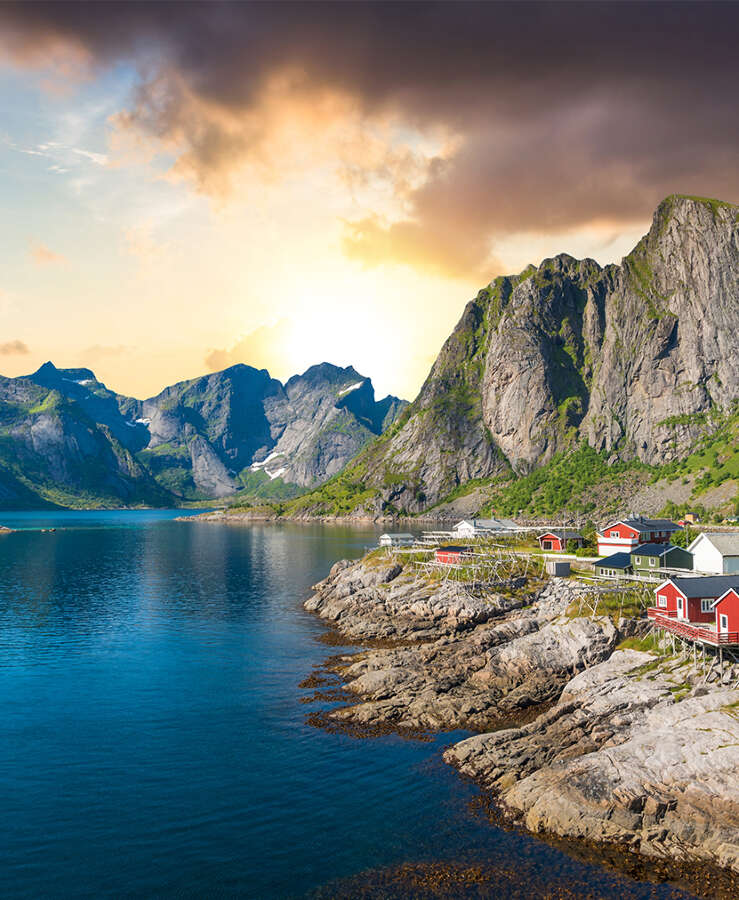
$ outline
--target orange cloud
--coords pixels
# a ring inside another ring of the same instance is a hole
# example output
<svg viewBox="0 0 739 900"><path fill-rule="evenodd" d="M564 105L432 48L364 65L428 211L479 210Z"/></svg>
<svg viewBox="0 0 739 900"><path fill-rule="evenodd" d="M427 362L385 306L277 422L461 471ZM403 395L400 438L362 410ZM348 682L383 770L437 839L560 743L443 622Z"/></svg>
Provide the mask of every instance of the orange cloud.
<svg viewBox="0 0 739 900"><path fill-rule="evenodd" d="M346 231L342 246L346 255L369 266L391 263L405 264L421 270L452 277L469 278L483 282L489 281L504 270L500 263L492 256L486 232L482 231L475 233L457 226L454 222L442 220L431 223L421 223L410 220L385 225L378 217L369 217L359 221L346 223Z"/></svg>
<svg viewBox="0 0 739 900"><path fill-rule="evenodd" d="M4 356L17 355L26 355L30 353L28 346L21 340L16 339L4 343L0 343L0 355Z"/></svg>
<svg viewBox="0 0 739 900"><path fill-rule="evenodd" d="M258 368L266 368L271 372L289 370L290 360L289 343L295 332L292 324L288 319L282 318L272 325L264 325L243 336L228 348L209 350L205 358L205 365L209 371L217 371L242 363Z"/></svg>
<svg viewBox="0 0 739 900"><path fill-rule="evenodd" d="M41 266L50 264L65 263L68 262L64 256L53 251L44 244L37 242L32 242L30 249L30 254L35 264Z"/></svg>

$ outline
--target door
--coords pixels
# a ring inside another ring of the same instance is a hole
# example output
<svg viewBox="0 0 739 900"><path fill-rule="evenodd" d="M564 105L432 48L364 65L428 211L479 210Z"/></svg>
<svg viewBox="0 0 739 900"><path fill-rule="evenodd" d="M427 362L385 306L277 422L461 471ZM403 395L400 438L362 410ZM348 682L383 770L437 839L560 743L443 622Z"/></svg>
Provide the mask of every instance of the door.
<svg viewBox="0 0 739 900"><path fill-rule="evenodd" d="M720 632L722 635L728 633L728 615L722 614L719 616Z"/></svg>
<svg viewBox="0 0 739 900"><path fill-rule="evenodd" d="M679 596L677 598L677 614L678 618L685 618L684 609L684 601L683 597Z"/></svg>

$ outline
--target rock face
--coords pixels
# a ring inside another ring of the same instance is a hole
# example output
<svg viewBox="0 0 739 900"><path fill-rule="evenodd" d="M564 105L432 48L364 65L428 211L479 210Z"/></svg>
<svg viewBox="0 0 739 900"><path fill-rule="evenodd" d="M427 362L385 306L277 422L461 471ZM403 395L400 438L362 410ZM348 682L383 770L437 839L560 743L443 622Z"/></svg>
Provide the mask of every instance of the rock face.
<svg viewBox="0 0 739 900"><path fill-rule="evenodd" d="M156 397L143 401L114 394L87 369L57 369L49 362L28 378L0 378L0 505L37 505L50 499L67 504L88 500L114 505L122 503L171 504L181 499L226 497L244 486L265 491L273 484L312 485L334 474L396 418L406 404L392 396L376 402L371 382L350 367L345 369L323 363L290 380L284 386L265 371L242 365L167 388Z"/></svg>
<svg viewBox="0 0 739 900"><path fill-rule="evenodd" d="M155 474L185 497L199 492L208 497L229 495L246 483L279 479L286 483L307 486L317 484L336 473L370 441L381 433L407 404L394 396L375 402L373 384L350 367L344 369L323 362L288 380L284 386L265 371L242 365L167 388L158 396L142 403L141 414L151 434L145 457Z"/></svg>
<svg viewBox="0 0 739 900"><path fill-rule="evenodd" d="M641 853L686 862L705 862L739 872L739 773L737 762L739 723L735 715L738 691L722 687L674 702L674 681L659 671L645 678L642 669L655 661L649 654L618 650L606 661L571 679L557 705L528 725L468 739L447 751L445 759L498 793L504 805L532 831L551 832L562 836L626 844Z"/></svg>
<svg viewBox="0 0 739 900"><path fill-rule="evenodd" d="M368 734L390 730L413 733L457 729L489 730L447 749L445 759L495 794L505 812L532 831L626 846L646 855L686 864L707 863L739 876L739 692L736 688L739 667L705 678L694 669L692 659L615 648L624 636L645 630L645 620L572 616L576 601L593 587L555 578L542 585L520 578L474 597L465 589L424 579L412 567L374 554L356 563L338 562L305 605L335 627L347 640L390 645L333 660L350 703L329 709L314 720L316 724Z"/></svg>
<svg viewBox="0 0 739 900"><path fill-rule="evenodd" d="M621 458L637 458L650 464L678 458L700 435L712 410L728 411L739 396L739 362L734 351L739 323L739 206L727 203L673 195L658 207L649 233L620 264L601 268L596 262L560 255L513 277L499 277L469 302L457 327L446 342L418 396L389 440L370 448L362 459L365 481L378 489L378 512L389 507L414 512L427 508L468 479L493 476L511 467L518 472L529 471L582 439Z"/></svg>

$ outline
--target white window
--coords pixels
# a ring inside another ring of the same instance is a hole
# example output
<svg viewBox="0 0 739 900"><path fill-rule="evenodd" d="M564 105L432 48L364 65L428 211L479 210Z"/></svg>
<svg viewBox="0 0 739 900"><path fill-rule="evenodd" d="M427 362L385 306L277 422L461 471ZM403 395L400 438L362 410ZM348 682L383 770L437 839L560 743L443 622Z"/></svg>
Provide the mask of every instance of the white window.
<svg viewBox="0 0 739 900"><path fill-rule="evenodd" d="M611 531L609 536L612 538L618 538L619 536L619 532L617 531Z"/></svg>
<svg viewBox="0 0 739 900"><path fill-rule="evenodd" d="M641 557L637 557L639 556L635 557L635 564L637 565L641 565Z"/></svg>
<svg viewBox="0 0 739 900"><path fill-rule="evenodd" d="M649 565L653 567L655 566L657 562L656 558L652 557L650 557L649 560Z"/></svg>
<svg viewBox="0 0 739 900"><path fill-rule="evenodd" d="M657 597L658 607L663 608L667 608L667 597L663 594L659 594Z"/></svg>
<svg viewBox="0 0 739 900"><path fill-rule="evenodd" d="M714 600L711 598L702 598L701 601L701 613L707 613L711 612Z"/></svg>

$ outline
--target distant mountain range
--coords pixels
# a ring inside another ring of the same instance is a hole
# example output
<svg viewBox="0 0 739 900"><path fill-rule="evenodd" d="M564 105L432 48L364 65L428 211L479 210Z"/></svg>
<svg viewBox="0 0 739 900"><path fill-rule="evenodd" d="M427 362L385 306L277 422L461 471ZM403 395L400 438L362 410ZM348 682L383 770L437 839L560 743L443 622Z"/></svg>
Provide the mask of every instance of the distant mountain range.
<svg viewBox="0 0 739 900"><path fill-rule="evenodd" d="M266 497L293 496L303 488L316 485L337 472L368 443L391 425L407 403L393 396L376 402L372 382L352 369L322 363L282 383L263 371L242 364L166 388L158 396L142 401L111 392L89 369L58 369L50 361L30 376L0 379L0 507L9 508L57 505L160 505L227 497L239 491Z"/></svg>

